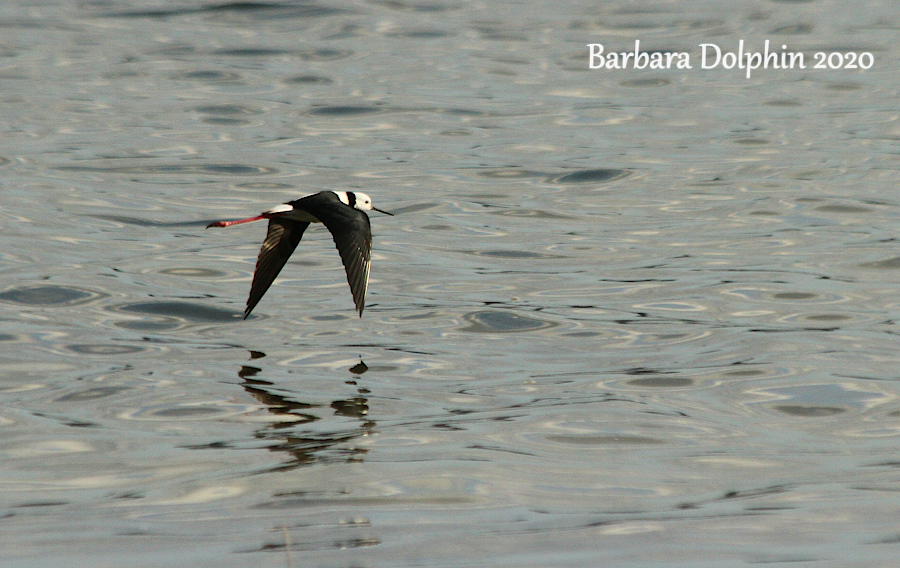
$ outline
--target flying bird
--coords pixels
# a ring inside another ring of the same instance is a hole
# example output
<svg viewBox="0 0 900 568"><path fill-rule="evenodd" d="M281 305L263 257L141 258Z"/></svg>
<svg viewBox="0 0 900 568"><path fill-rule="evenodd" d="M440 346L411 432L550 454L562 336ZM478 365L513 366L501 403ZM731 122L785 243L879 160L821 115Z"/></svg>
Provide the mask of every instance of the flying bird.
<svg viewBox="0 0 900 568"><path fill-rule="evenodd" d="M366 193L347 191L323 191L318 193L277 206L256 216L233 221L216 221L207 227L223 227L265 219L269 221L267 235L260 250L244 315L245 320L271 285L297 246L310 223L323 223L330 232L341 256L354 302L360 317L363 311L370 270L372 238L369 219L365 211L373 210L388 215L392 214L374 207L371 199Z"/></svg>

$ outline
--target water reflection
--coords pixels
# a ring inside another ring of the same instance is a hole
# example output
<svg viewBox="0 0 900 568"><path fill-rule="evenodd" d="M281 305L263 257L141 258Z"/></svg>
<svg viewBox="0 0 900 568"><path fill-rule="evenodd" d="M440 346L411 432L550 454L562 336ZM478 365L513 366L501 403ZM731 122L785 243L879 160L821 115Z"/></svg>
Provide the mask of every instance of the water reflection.
<svg viewBox="0 0 900 568"><path fill-rule="evenodd" d="M303 432L302 427L320 420L321 416L309 411L316 408L323 408L322 404L303 402L286 393L272 382L258 377L264 370L259 366L243 365L238 373L245 391L265 406L274 419L264 427L253 434L256 439L265 441L267 450L287 453L288 459L268 471L281 471L293 469L316 462L361 462L366 454L366 449L349 447L349 443L358 438L371 434L376 426L375 422L368 419L368 391L362 387L357 389L359 396L334 400L329 405L335 415L358 420L358 425L352 428L322 432L311 428ZM346 382L355 386L357 378L369 369L361 359L358 363L349 369L352 378ZM250 351L252 361L266 357L265 353L258 351Z"/></svg>

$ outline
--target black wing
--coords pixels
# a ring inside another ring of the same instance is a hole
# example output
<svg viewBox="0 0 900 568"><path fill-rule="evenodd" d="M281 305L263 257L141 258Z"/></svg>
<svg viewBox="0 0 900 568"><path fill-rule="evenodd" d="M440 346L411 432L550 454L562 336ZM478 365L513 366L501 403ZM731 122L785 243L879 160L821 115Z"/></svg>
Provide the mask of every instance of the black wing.
<svg viewBox="0 0 900 568"><path fill-rule="evenodd" d="M309 212L322 222L331 233L343 262L356 308L361 317L363 311L370 269L372 238L369 218L364 212L342 203L334 192L326 191L292 202L294 206Z"/></svg>
<svg viewBox="0 0 900 568"><path fill-rule="evenodd" d="M274 217L269 220L267 235L259 254L248 300L244 315L245 320L271 285L299 243L309 223Z"/></svg>
<svg viewBox="0 0 900 568"><path fill-rule="evenodd" d="M348 281L357 311L361 317L363 311L370 272L372 239L369 217L363 211L353 210L356 214L356 219L353 224L353 231L347 231L345 223L341 225L340 230L332 229L328 222L322 221L330 230L345 267Z"/></svg>

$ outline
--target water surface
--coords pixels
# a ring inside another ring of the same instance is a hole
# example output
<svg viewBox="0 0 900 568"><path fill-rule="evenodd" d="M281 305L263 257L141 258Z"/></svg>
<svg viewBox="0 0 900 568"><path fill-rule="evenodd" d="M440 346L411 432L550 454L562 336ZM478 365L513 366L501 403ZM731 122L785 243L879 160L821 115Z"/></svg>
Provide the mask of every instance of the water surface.
<svg viewBox="0 0 900 568"><path fill-rule="evenodd" d="M0 147L3 194L0 395L0 558L5 566L727 566L800 562L818 566L890 566L898 554L897 448L900 443L900 389L897 385L897 196L896 55L898 15L889 5L817 1L759 1L723 10L720 2L667 2L636 9L625 3L494 2L175 3L157 2L32 3L0 10L4 133ZM211 220L237 218L321 189L365 191L396 217L373 215L374 261L365 316L357 317L328 232L312 228L280 278L247 321L240 319L264 225L204 230ZM738 70L589 71L586 43L627 50L637 38L650 50L695 51L698 44L783 43L802 51L872 52L877 64L868 71L767 70L746 79Z"/></svg>

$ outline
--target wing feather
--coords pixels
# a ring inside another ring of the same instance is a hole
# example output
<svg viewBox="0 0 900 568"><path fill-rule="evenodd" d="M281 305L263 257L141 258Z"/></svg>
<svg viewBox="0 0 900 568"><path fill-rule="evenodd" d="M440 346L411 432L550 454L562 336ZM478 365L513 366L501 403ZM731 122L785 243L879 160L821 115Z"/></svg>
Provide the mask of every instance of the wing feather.
<svg viewBox="0 0 900 568"><path fill-rule="evenodd" d="M323 221L331 232L335 243L343 262L356 308L360 316L363 312L369 277L371 261L371 251L372 241L370 224L367 216L364 212L353 210L357 213L355 222L351 231L346 231L346 224L341 224L341 230L334 230L330 227L328 222Z"/></svg>
<svg viewBox="0 0 900 568"><path fill-rule="evenodd" d="M309 223L297 221L281 217L274 217L269 220L267 235L260 250L244 315L245 320L274 281L298 245Z"/></svg>
<svg viewBox="0 0 900 568"><path fill-rule="evenodd" d="M334 192L326 191L292 202L294 206L309 212L322 222L330 232L343 262L354 302L359 315L363 313L370 271L372 239L370 221L365 212L348 206L342 202Z"/></svg>

